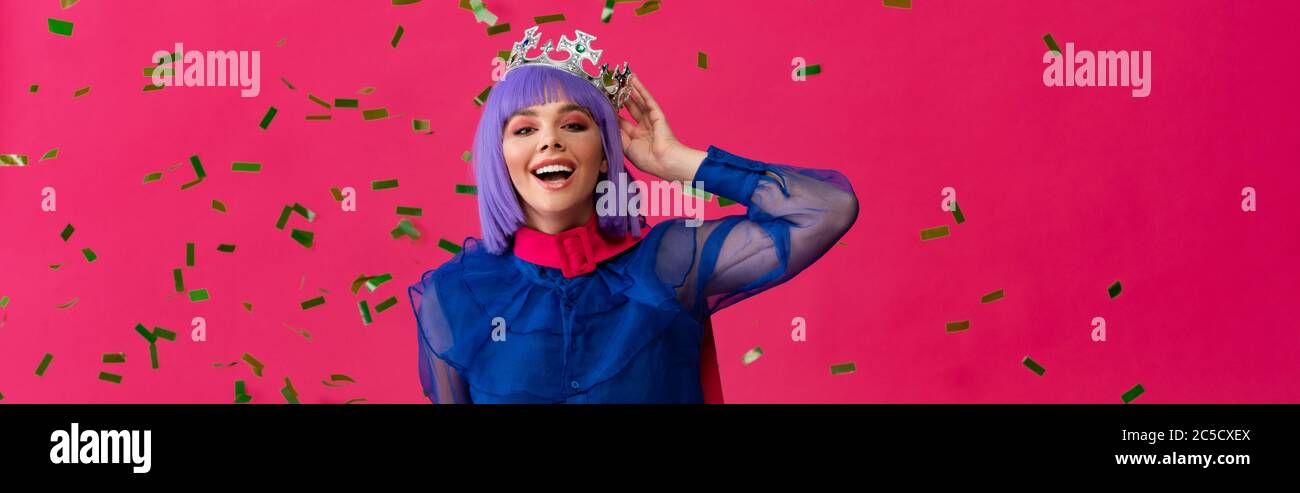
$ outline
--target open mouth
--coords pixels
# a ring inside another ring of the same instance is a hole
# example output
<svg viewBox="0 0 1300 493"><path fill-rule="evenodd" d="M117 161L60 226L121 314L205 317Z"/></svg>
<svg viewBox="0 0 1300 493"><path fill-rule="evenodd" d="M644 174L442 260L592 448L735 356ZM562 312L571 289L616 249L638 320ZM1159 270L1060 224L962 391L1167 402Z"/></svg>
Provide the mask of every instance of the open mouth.
<svg viewBox="0 0 1300 493"><path fill-rule="evenodd" d="M574 172L573 168L560 164L552 164L540 168L534 171L533 175L543 182L554 184L562 183L566 181L572 176Z"/></svg>

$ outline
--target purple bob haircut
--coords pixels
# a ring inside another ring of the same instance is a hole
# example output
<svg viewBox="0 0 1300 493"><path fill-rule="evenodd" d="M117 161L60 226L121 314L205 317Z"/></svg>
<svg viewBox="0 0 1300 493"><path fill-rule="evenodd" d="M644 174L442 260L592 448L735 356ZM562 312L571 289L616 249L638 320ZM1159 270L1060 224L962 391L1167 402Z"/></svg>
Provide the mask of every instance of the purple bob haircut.
<svg viewBox="0 0 1300 493"><path fill-rule="evenodd" d="M633 179L625 165L617 117L607 96L588 82L563 70L540 65L524 65L513 69L492 88L486 101L474 139L472 156L478 190L477 197L483 240L487 251L499 255L509 249L514 234L525 222L519 196L513 186L504 159L502 145L506 119L518 109L555 102L573 102L586 108L594 118L600 131L608 172L602 173L598 180L609 180L613 185L605 192L615 194L613 198L628 197L619 186L632 183ZM628 215L598 216L598 226L602 234L612 237L641 236L643 219L639 216ZM622 173L627 175L626 181L617 179ZM600 200L593 189L593 201Z"/></svg>

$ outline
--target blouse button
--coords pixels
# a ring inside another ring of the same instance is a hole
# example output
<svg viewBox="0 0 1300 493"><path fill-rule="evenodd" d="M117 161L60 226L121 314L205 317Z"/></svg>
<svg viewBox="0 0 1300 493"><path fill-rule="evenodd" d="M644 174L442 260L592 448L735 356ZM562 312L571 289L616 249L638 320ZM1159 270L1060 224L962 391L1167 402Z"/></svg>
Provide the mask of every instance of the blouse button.
<svg viewBox="0 0 1300 493"><path fill-rule="evenodd" d="M579 382L575 380L573 381L571 381L570 386L574 389L578 389L580 386Z"/></svg>

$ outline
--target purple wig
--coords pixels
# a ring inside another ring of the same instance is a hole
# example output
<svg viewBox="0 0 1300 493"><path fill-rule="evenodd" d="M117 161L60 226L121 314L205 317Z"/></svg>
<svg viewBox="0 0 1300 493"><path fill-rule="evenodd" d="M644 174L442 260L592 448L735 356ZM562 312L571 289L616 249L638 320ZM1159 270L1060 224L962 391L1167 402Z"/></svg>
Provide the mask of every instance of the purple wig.
<svg viewBox="0 0 1300 493"><path fill-rule="evenodd" d="M607 96L588 82L563 70L539 65L525 65L513 69L490 90L475 136L472 155L478 190L477 196L483 241L488 251L499 255L509 249L514 232L525 223L519 197L511 181L504 159L502 145L506 119L518 109L555 102L574 102L586 108L594 118L600 131L608 172L600 175L598 181L613 178L607 193L613 193L615 198L628 196L620 188L620 183L630 184L633 180L625 167L617 117ZM641 236L640 216L617 215L613 216L598 216L598 225L601 233L612 237ZM620 174L628 174L626 180L618 180ZM593 191L593 201L600 200Z"/></svg>

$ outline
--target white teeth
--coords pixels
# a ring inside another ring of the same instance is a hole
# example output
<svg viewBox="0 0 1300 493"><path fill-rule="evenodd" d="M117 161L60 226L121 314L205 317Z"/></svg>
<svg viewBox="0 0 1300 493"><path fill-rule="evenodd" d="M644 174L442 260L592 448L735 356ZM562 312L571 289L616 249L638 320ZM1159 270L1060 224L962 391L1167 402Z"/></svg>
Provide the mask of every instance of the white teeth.
<svg viewBox="0 0 1300 493"><path fill-rule="evenodd" d="M556 164L551 164L538 169L533 172L536 175L540 175L545 173L556 172L567 172L572 173L573 169L567 166Z"/></svg>

